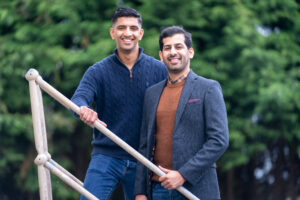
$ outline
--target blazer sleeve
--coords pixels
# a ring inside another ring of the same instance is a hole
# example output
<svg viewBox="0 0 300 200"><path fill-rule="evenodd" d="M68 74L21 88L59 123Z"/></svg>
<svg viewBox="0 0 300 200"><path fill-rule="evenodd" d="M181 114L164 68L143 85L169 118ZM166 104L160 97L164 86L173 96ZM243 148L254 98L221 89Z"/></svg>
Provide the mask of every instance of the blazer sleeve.
<svg viewBox="0 0 300 200"><path fill-rule="evenodd" d="M146 195L147 193L147 174L148 170L147 169L142 163L138 162L137 161L136 175L134 193L135 195L142 194ZM148 93L146 92L144 100L143 111L142 121L140 133L139 153L140 153L145 157L147 158L147 118L147 99Z"/></svg>
<svg viewBox="0 0 300 200"><path fill-rule="evenodd" d="M226 109L225 104L223 97L221 88L218 82L214 81L212 85L208 88L204 98L204 118L206 142L205 142L200 150L186 163L178 170L187 180L189 182L194 185L201 179L201 174L205 173L205 170L218 160L225 151L228 146L229 141L228 126Z"/></svg>

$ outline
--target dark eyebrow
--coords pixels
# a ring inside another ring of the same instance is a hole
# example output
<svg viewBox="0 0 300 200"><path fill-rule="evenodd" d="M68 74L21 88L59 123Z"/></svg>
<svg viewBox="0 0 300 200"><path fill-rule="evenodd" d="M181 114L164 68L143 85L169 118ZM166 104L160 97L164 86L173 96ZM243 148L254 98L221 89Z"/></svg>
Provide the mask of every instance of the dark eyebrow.
<svg viewBox="0 0 300 200"><path fill-rule="evenodd" d="M139 26L133 25L131 26L130 27L130 28L134 28L139 29Z"/></svg>
<svg viewBox="0 0 300 200"><path fill-rule="evenodd" d="M168 44L165 45L163 45L163 48L172 46Z"/></svg>
<svg viewBox="0 0 300 200"><path fill-rule="evenodd" d="M179 46L184 46L184 43L175 43L174 46L178 46L181 45ZM162 46L164 47L168 46L166 47L173 46L170 44L166 44Z"/></svg>

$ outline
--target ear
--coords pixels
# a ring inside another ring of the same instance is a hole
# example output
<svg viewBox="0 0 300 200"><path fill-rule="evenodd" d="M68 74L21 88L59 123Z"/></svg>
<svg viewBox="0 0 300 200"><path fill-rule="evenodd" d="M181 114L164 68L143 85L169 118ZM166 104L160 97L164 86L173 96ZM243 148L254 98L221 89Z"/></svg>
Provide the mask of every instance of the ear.
<svg viewBox="0 0 300 200"><path fill-rule="evenodd" d="M139 40L141 40L144 34L144 29L141 28L140 33Z"/></svg>
<svg viewBox="0 0 300 200"><path fill-rule="evenodd" d="M159 54L161 62L163 62L163 60L162 51L159 51Z"/></svg>
<svg viewBox="0 0 300 200"><path fill-rule="evenodd" d="M115 40L114 33L114 28L112 26L110 29L110 35L113 40Z"/></svg>
<svg viewBox="0 0 300 200"><path fill-rule="evenodd" d="M194 55L194 50L195 49L192 48L188 49L189 54L189 58L192 59Z"/></svg>

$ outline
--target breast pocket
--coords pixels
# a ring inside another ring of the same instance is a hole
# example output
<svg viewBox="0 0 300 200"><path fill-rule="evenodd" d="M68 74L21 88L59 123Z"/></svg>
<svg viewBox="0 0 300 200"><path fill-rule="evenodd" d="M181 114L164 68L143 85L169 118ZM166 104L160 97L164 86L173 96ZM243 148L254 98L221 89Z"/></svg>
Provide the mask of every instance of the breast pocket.
<svg viewBox="0 0 300 200"><path fill-rule="evenodd" d="M188 123L189 126L193 126L194 128L198 128L199 124L203 117L203 103L202 99L198 98L192 98L190 99L189 99L184 109L184 111L182 119L185 122L183 123Z"/></svg>
<svg viewBox="0 0 300 200"><path fill-rule="evenodd" d="M196 103L200 103L201 101L201 99L199 98L192 98L190 99L189 99L187 103L190 104Z"/></svg>
<svg viewBox="0 0 300 200"><path fill-rule="evenodd" d="M186 104L186 109L196 109L195 111L199 111L199 109L201 109L203 103L202 99L198 98L192 98L188 100ZM190 111L192 110L188 110Z"/></svg>

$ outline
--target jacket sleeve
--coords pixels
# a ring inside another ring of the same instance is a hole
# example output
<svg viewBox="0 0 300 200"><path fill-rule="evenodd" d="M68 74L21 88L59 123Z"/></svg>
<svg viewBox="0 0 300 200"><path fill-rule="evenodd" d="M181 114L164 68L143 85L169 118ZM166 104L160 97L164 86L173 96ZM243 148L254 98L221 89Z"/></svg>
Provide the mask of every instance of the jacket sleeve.
<svg viewBox="0 0 300 200"><path fill-rule="evenodd" d="M135 195L140 194L148 195L147 194L147 181L148 171L147 169L142 163L138 162L137 164L136 175L134 193ZM147 140L147 126L148 128L147 121L148 123L147 116L147 95L148 97L147 92L146 92L144 100L143 113L141 128L140 135L139 153L140 153L145 157L147 158L147 145L148 147Z"/></svg>
<svg viewBox="0 0 300 200"><path fill-rule="evenodd" d="M228 146L229 141L228 126L226 109L220 85L214 81L212 85L208 89L205 95L204 100L204 113L205 135L207 139L200 150L186 163L178 170L187 180L189 182L194 185L200 180L204 172L218 160L225 151Z"/></svg>

